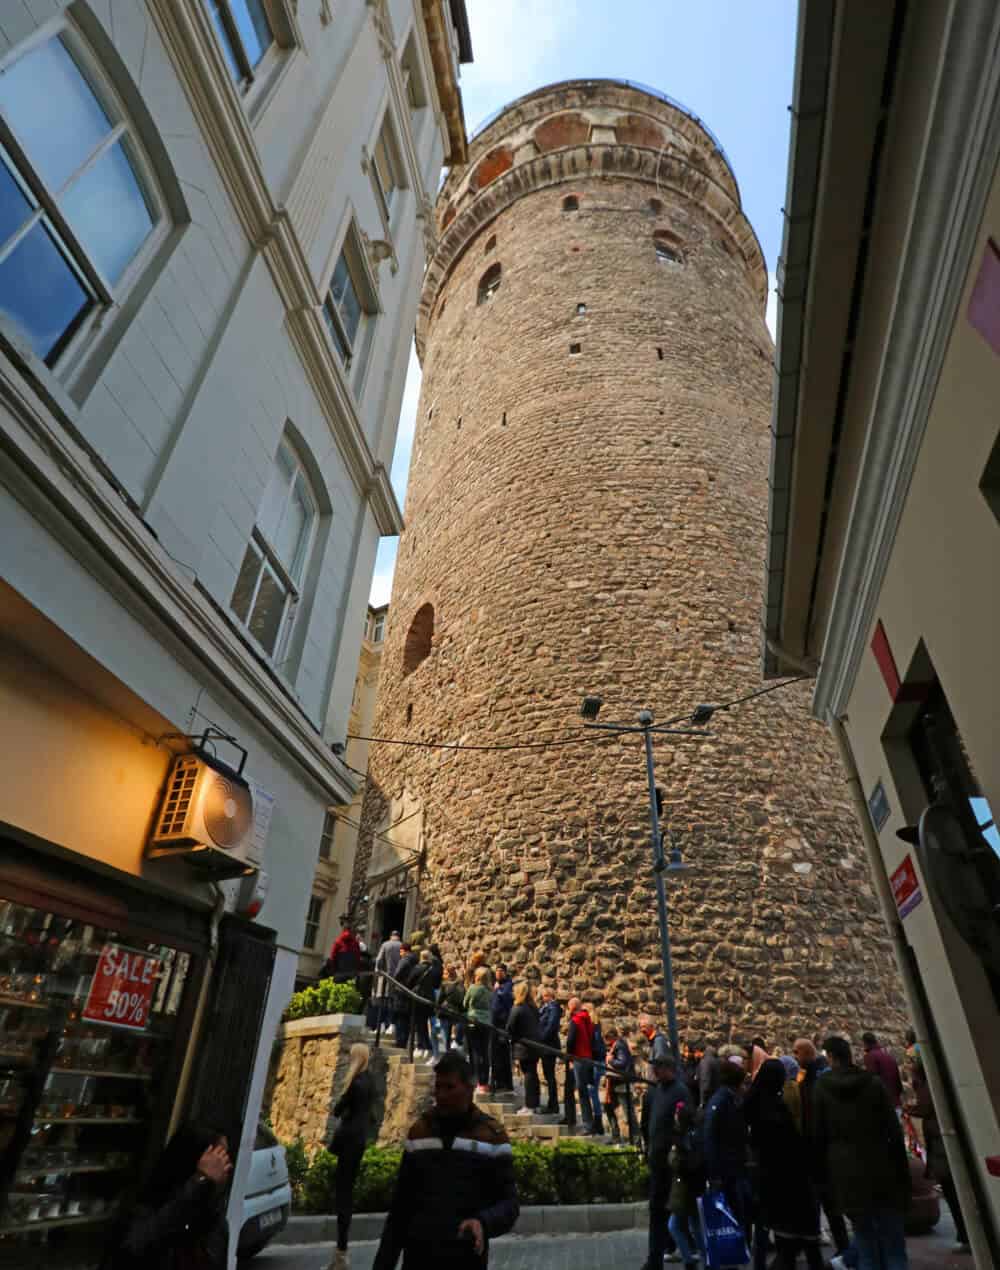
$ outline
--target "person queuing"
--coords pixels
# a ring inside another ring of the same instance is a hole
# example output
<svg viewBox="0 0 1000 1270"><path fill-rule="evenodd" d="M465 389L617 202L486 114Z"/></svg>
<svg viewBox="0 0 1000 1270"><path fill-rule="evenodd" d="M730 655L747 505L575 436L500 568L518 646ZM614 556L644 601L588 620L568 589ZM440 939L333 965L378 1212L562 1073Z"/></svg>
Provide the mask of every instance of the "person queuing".
<svg viewBox="0 0 1000 1270"><path fill-rule="evenodd" d="M585 1134L594 1133L593 1107L589 1093L591 1063L583 1060L592 1060L592 1041L593 1025L592 1018L577 996L569 1000L567 1008L570 1016L565 1049L572 1057L573 1089L579 1094L580 1112ZM569 1104L572 1094L567 1080L567 1119L570 1124L575 1124L575 1109L571 1115Z"/></svg>
<svg viewBox="0 0 1000 1270"><path fill-rule="evenodd" d="M542 1045L553 1050L560 1049L560 1026L562 1012L552 987L547 987L542 990L542 1003L539 1013L539 1039ZM541 1055L541 1065L547 1089L547 1104L545 1110L547 1114L558 1114L560 1110L556 1071L557 1059L555 1053L547 1053L543 1051Z"/></svg>
<svg viewBox="0 0 1000 1270"><path fill-rule="evenodd" d="M804 1252L809 1270L823 1270L824 1263L820 1248L819 1202L812 1180L812 1162L808 1144L797 1126L783 1091L788 1077L785 1066L780 1059L769 1059L763 1063L744 1101L744 1113L757 1172L757 1221L762 1229L772 1232L777 1250L776 1270L794 1270L799 1252ZM766 1266L766 1243L757 1239L757 1267Z"/></svg>
<svg viewBox="0 0 1000 1270"><path fill-rule="evenodd" d="M656 1054L652 1065L655 1080L643 1099L641 1127L647 1163L650 1175L648 1261L649 1270L660 1269L665 1255L675 1253L677 1246L668 1228L671 1185L670 1151L677 1141L676 1114L681 1107L690 1106L691 1096L686 1084L679 1079L676 1060L670 1052Z"/></svg>
<svg viewBox="0 0 1000 1270"><path fill-rule="evenodd" d="M489 1093L491 996L487 983L489 974L487 966L479 965L473 973L474 982L466 991L464 1001L464 1012L468 1021L467 1038L479 1093Z"/></svg>
<svg viewBox="0 0 1000 1270"><path fill-rule="evenodd" d="M849 1043L839 1036L829 1036L822 1045L832 1070L816 1083L812 1101L812 1133L822 1174L828 1180L836 1207L850 1219L862 1268L882 1267L886 1270L905 1270L908 1265L904 1234L904 1214L910 1198L910 1176L902 1130L887 1089L879 1076L854 1065Z"/></svg>
<svg viewBox="0 0 1000 1270"><path fill-rule="evenodd" d="M508 977L506 965L501 963L495 968L493 989L490 1006L490 1021L492 1025L490 1087L491 1092L513 1092L513 1078L510 1047L504 1034L513 1004L513 981Z"/></svg>
<svg viewBox="0 0 1000 1270"><path fill-rule="evenodd" d="M633 1083L636 1075L635 1062L628 1040L629 1029L623 1024L620 1030L609 1027L606 1033L606 1040L611 1046L607 1060L608 1068L607 1085L608 1093L604 1103L613 1143L622 1141L623 1130L619 1128L618 1111L622 1109L624 1116L624 1126L627 1130L630 1141L635 1142L638 1137L639 1129L635 1112L635 1093Z"/></svg>
<svg viewBox="0 0 1000 1270"><path fill-rule="evenodd" d="M472 1072L464 1058L454 1051L443 1055L436 1066L433 1110L417 1119L409 1131L392 1199L372 1270L393 1270L402 1253L404 1270L482 1270L488 1263L489 1241L512 1229L520 1212L510 1143L501 1125L474 1105Z"/></svg>
<svg viewBox="0 0 1000 1270"><path fill-rule="evenodd" d="M704 1190L705 1178L700 1133L692 1108L683 1103L676 1109L675 1124L675 1141L669 1156L671 1181L668 1205L670 1214L668 1228L684 1263L684 1270L699 1270L699 1262L705 1260L706 1256L697 1201Z"/></svg>
<svg viewBox="0 0 1000 1270"><path fill-rule="evenodd" d="M591 1056L595 1063L589 1066L587 1090L592 1110L592 1131L595 1136L603 1136L602 1104L600 1090L607 1054L607 1047L603 1035L599 1013L593 1005L585 1003L584 1008L591 1017Z"/></svg>
<svg viewBox="0 0 1000 1270"><path fill-rule="evenodd" d="M867 1071L879 1077L885 1087L893 1106L898 1109L901 1104L903 1086L898 1065L894 1057L880 1045L875 1034L869 1031L863 1034L862 1041L864 1052L864 1066Z"/></svg>
<svg viewBox="0 0 1000 1270"><path fill-rule="evenodd" d="M351 1046L344 1089L332 1111L339 1121L330 1144L330 1152L337 1157L335 1181L335 1209L337 1221L337 1242L330 1270L348 1270L348 1240L353 1211L353 1190L368 1138L374 1089L369 1070L369 1051L366 1045L360 1042Z"/></svg>
<svg viewBox="0 0 1000 1270"><path fill-rule="evenodd" d="M461 1016L465 1014L464 1000L465 996L465 987L459 977L456 966L449 966L446 971L441 990L440 1003L448 1012L440 1015L444 1049L448 1050L453 1047L461 1049L464 1043L464 1027Z"/></svg>
<svg viewBox="0 0 1000 1270"><path fill-rule="evenodd" d="M741 1092L746 1076L746 1062L744 1054L735 1047L723 1047L720 1053L720 1086L710 1099L704 1112L703 1135L706 1174L712 1189L723 1191L732 1212L743 1228L749 1241L752 1230L751 1189L747 1161L748 1139Z"/></svg>
<svg viewBox="0 0 1000 1270"><path fill-rule="evenodd" d="M356 977L360 969L361 953L361 945L357 937L349 925L345 925L331 947L329 958L320 972L320 978L331 976L338 982L343 982Z"/></svg>
<svg viewBox="0 0 1000 1270"><path fill-rule="evenodd" d="M420 964L418 955L407 941L402 941L401 946L401 953L395 974L395 985L390 988L390 996L395 1042L399 1048L406 1048L409 1038L412 1010L411 999L400 988L409 988Z"/></svg>
<svg viewBox="0 0 1000 1270"><path fill-rule="evenodd" d="M441 964L434 956L431 948L423 948L419 955L419 966L410 978L409 986L421 1000L412 1004L415 1035L415 1053L421 1057L437 1057L436 1036L429 1026L443 971Z"/></svg>
<svg viewBox="0 0 1000 1270"><path fill-rule="evenodd" d="M944 1144L944 1140L922 1063L918 1056L913 1062L912 1078L915 1101L910 1109L911 1115L922 1120L926 1156L926 1175L939 1185L952 1215L956 1230L956 1242L952 1249L954 1253L970 1253L970 1247L965 1222Z"/></svg>
<svg viewBox="0 0 1000 1270"><path fill-rule="evenodd" d="M173 1270L177 1267L197 1266L201 1270L225 1270L228 1260L228 1228L225 1216L225 1191L232 1169L226 1136L216 1129L190 1124L180 1127L163 1150L129 1214L114 1233L108 1255L102 1265L107 1270Z"/></svg>
<svg viewBox="0 0 1000 1270"><path fill-rule="evenodd" d="M532 1115L539 1112L540 1098L540 1085L538 1075L539 1012L534 1000L530 983L522 982L514 989L513 998L514 1003L507 1021L507 1030L514 1058L517 1062L524 1082L525 1106L519 1114Z"/></svg>

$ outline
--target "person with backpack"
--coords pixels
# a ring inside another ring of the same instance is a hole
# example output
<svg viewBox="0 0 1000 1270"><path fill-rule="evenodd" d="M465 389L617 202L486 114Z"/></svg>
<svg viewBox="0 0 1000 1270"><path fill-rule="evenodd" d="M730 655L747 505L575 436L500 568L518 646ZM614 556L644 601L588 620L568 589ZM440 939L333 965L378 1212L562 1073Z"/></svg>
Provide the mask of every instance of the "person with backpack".
<svg viewBox="0 0 1000 1270"><path fill-rule="evenodd" d="M692 1108L682 1103L675 1111L675 1140L669 1155L671 1182L668 1204L670 1215L668 1227L683 1260L684 1270L698 1270L699 1258L704 1262L705 1252L697 1201L705 1188L704 1160L699 1127Z"/></svg>

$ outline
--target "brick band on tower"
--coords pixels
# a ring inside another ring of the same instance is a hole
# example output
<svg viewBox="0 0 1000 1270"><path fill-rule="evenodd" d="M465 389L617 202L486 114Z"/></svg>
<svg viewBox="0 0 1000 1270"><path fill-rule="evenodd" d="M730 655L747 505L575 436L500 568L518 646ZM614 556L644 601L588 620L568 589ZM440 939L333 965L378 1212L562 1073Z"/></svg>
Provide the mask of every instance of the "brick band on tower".
<svg viewBox="0 0 1000 1270"><path fill-rule="evenodd" d="M585 692L600 693L608 717L631 722L645 705L663 719L758 687L773 347L764 322L767 269L727 160L705 127L673 102L621 81L579 81L544 88L512 104L471 142L468 165L451 172L438 200L439 241L425 278L417 335L424 375L374 735L402 740L499 744L512 739L574 743L495 752L373 745L352 892L355 913L377 939L387 903L409 901L408 925L430 931L449 962L463 963L474 948L602 1005L607 1017L626 1019L663 1003L641 739L581 732L578 707ZM900 1030L902 1001L849 800L826 729L808 718L806 686L784 689L716 717L705 737L661 737L656 746L658 781L665 791L666 825L695 871L670 888L674 967L682 1036L790 1038L830 1027Z"/></svg>

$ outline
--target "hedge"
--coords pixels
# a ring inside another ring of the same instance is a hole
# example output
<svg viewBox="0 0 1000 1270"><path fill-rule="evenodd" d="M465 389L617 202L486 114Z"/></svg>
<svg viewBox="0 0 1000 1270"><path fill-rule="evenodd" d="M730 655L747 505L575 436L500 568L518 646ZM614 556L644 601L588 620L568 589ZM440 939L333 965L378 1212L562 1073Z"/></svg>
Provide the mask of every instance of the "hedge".
<svg viewBox="0 0 1000 1270"><path fill-rule="evenodd" d="M638 1201L647 1197L648 1173L642 1156L633 1149L620 1150L569 1138L552 1147L524 1140L513 1144L514 1165L521 1205L577 1204ZM301 1140L285 1145L295 1208L306 1213L329 1213L333 1211L336 1157L320 1148L309 1161ZM366 1149L355 1186L355 1212L382 1212L389 1207L402 1154L400 1149L372 1147Z"/></svg>
<svg viewBox="0 0 1000 1270"><path fill-rule="evenodd" d="M292 995L284 1017L289 1020L333 1014L361 1014L363 1007L363 999L354 982L336 982L331 977Z"/></svg>

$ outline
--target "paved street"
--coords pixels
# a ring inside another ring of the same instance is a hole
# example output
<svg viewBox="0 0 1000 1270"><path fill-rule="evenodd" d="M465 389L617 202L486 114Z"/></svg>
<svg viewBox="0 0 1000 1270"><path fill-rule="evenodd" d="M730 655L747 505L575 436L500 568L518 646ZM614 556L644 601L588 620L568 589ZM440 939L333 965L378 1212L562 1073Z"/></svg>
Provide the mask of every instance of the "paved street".
<svg viewBox="0 0 1000 1270"><path fill-rule="evenodd" d="M607 1235L542 1236L527 1238L512 1236L499 1241L493 1246L490 1263L492 1270L638 1270L645 1258L646 1240L644 1231L626 1231ZM943 1213L938 1228L933 1234L908 1240L911 1270L977 1270L970 1256L953 1256L949 1250L954 1239L953 1226ZM333 1244L282 1246L262 1253L253 1263L255 1270L325 1270L332 1256ZM376 1243L366 1242L352 1246L351 1270L370 1270L376 1248Z"/></svg>

